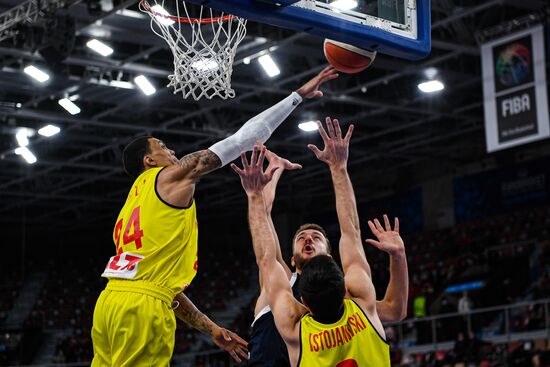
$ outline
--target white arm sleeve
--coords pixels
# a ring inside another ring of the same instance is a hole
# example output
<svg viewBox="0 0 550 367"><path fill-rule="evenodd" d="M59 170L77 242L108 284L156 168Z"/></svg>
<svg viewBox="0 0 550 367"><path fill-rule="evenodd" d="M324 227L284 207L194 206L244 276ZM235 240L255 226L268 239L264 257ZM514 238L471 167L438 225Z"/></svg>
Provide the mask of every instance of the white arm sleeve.
<svg viewBox="0 0 550 367"><path fill-rule="evenodd" d="M302 97L295 92L275 105L249 120L233 135L211 146L209 150L218 156L222 163L223 167L238 157L242 151L247 151L252 150L254 144L258 141L265 143L278 126L287 118L302 101Z"/></svg>

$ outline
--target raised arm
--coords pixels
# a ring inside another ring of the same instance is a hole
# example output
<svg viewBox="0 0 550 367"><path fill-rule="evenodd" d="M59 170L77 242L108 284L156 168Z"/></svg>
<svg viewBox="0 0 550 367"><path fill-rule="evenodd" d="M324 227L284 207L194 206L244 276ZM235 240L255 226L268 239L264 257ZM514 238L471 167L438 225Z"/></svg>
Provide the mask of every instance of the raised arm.
<svg viewBox="0 0 550 367"><path fill-rule="evenodd" d="M266 204L266 210L268 215L268 219L272 230L275 236L276 246L276 256L277 260L282 266L289 279L290 279L292 273L290 269L283 259L280 246L280 243L272 220L271 213L276 193L277 185L282 175L285 170L293 170L302 169L301 165L293 163L286 159L280 157L274 153L266 149L266 157L269 162L269 164L266 170L268 172L277 167L270 182L267 183L262 192L264 200Z"/></svg>
<svg viewBox="0 0 550 367"><path fill-rule="evenodd" d="M234 333L226 329L220 327L200 311L196 307L188 297L182 292L175 297L173 304L173 309L176 316L177 317L199 331L211 337L213 342L219 347L227 351L236 362L240 363L244 359L248 360L248 355L247 342Z"/></svg>
<svg viewBox="0 0 550 367"><path fill-rule="evenodd" d="M290 115L303 99L321 97L323 94L319 89L324 83L339 77L334 68L327 67L296 91L275 105L249 120L234 134L204 150L199 151L186 155L177 163L164 170L159 176L158 184L161 197L171 205L180 206L188 206L194 194L194 184L203 176L226 165L238 157L241 151L250 151L257 141L264 143L281 123Z"/></svg>
<svg viewBox="0 0 550 367"><path fill-rule="evenodd" d="M347 163L349 152L349 144L353 131L354 126L350 125L347 134L343 138L338 120L333 120L327 116L326 121L328 133L319 121L319 131L325 145L322 151L318 149L315 145L308 145L318 159L326 163L330 168L336 200L336 206L341 235L339 248L342 265L345 274L351 265L357 264L365 268L370 277L370 268L368 264L362 244L359 219L357 209L353 188L347 170Z"/></svg>
<svg viewBox="0 0 550 367"><path fill-rule="evenodd" d="M383 251L389 254L390 258L390 280L383 300L377 302L377 309L379 316L382 321L400 321L407 317L407 309L409 286L408 269L404 243L399 233L399 221L397 216L394 221L394 229L392 230L388 217L385 215L383 216L385 228L383 228L378 219L368 222L370 228L372 232L378 240L367 239L366 242Z"/></svg>
<svg viewBox="0 0 550 367"><path fill-rule="evenodd" d="M273 231L267 214L266 205L262 191L265 186L272 178L274 173L279 168L275 167L264 173L262 166L266 149L262 147L255 146L252 155L250 165L245 154L241 154L243 166L242 170L232 163L232 168L239 174L243 187L247 193L249 213L249 222L255 256L260 272L260 276L264 279L262 292L266 292L269 304L273 314L277 328L288 346L294 346L299 343L298 326L300 318L306 309L294 299L286 274L281 264L277 261L275 233Z"/></svg>
<svg viewBox="0 0 550 367"><path fill-rule="evenodd" d="M362 244L359 221L354 192L347 170L349 144L353 131L353 124L349 128L347 134L343 137L338 121L327 117L326 121L328 134L319 121L319 130L325 146L321 152L314 144L308 146L314 153L318 159L326 163L330 168L336 199L336 205L341 234L339 246L339 252L345 276L346 287L348 296L356 300L368 315L377 330L384 333L376 311L376 293L371 277L371 273Z"/></svg>
<svg viewBox="0 0 550 367"><path fill-rule="evenodd" d="M213 145L209 149L189 154L181 159L178 166L179 179L188 178L196 180L202 176L216 169L226 165L238 157L242 151L250 151L258 141L265 142L275 130L294 110L300 104L304 98L309 99L324 96L319 88L326 82L339 77L334 67L327 67L297 90L275 105L247 121L236 133Z"/></svg>

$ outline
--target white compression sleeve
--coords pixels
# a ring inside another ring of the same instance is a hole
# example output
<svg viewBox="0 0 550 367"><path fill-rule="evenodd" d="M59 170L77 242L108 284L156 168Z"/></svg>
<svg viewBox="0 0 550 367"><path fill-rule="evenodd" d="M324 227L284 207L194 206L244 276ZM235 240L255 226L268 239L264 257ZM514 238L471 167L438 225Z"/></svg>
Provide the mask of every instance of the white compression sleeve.
<svg viewBox="0 0 550 367"><path fill-rule="evenodd" d="M242 151L250 151L258 140L264 144L278 126L285 120L302 101L302 97L294 91L290 96L246 122L235 134L211 146L209 150L218 156L222 163L223 167L238 157Z"/></svg>

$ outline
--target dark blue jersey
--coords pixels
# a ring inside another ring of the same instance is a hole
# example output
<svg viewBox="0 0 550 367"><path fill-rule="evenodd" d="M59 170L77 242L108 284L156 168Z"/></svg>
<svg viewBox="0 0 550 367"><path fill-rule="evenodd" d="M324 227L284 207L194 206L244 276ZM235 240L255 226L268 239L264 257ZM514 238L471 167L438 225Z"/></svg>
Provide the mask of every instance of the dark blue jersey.
<svg viewBox="0 0 550 367"><path fill-rule="evenodd" d="M287 348L275 325L273 315L268 306L259 312L252 326L252 331L249 343L250 358L248 366L260 367L290 367L290 365ZM290 281L293 293L296 299L301 302L300 296L298 290L298 285L299 277L297 273L294 273Z"/></svg>

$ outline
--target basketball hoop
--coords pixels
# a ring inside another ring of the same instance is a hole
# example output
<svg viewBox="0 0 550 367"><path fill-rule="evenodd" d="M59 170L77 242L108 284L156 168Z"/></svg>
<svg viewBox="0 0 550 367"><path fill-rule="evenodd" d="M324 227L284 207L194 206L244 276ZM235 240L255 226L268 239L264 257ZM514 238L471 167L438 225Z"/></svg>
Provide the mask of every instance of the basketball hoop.
<svg viewBox="0 0 550 367"><path fill-rule="evenodd" d="M174 74L168 76L170 82L167 87L174 87L174 93L182 92L184 99L190 96L197 100L203 97L211 99L215 96L225 99L235 97L235 92L231 87L231 80L234 58L238 46L246 34L246 20L236 16L222 13L218 16L212 9L201 6L197 17L192 17L187 5L184 0L141 0L139 5L141 11L148 13L151 18L151 29L168 43L174 57ZM170 15L162 5L171 1L175 3L176 15Z"/></svg>

